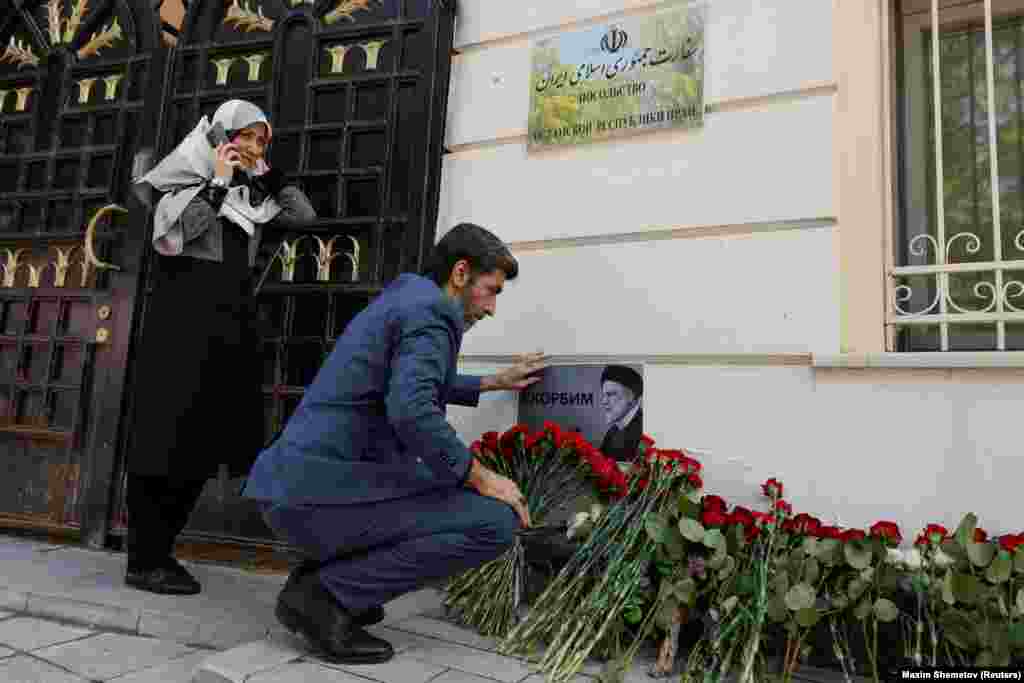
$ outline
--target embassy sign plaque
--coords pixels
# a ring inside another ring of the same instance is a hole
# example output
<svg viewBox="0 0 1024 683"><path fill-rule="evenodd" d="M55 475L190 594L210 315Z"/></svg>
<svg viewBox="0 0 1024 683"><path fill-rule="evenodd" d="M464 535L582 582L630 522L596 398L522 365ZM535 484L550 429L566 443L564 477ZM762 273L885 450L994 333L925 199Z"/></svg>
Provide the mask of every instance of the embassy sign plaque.
<svg viewBox="0 0 1024 683"><path fill-rule="evenodd" d="M530 50L532 63L528 143L529 151L599 140L641 130L700 126L704 121L704 33L706 5L697 4L562 34L535 42Z"/></svg>

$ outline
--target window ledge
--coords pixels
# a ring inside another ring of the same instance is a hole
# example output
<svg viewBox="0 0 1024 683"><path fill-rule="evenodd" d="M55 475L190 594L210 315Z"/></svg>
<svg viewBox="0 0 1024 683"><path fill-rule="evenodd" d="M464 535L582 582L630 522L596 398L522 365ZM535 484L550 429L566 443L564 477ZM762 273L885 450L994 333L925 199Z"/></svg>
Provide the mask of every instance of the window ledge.
<svg viewBox="0 0 1024 683"><path fill-rule="evenodd" d="M867 369L878 368L938 369L955 368L1024 368L1024 351L1012 351L1008 352L941 352L919 353L882 353L817 355L812 355L812 367L819 368Z"/></svg>

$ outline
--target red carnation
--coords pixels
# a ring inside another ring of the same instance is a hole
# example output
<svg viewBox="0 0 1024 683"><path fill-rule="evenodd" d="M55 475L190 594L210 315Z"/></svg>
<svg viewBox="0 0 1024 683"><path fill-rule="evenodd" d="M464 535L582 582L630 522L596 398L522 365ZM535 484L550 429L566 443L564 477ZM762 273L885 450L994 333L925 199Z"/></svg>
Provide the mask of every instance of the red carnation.
<svg viewBox="0 0 1024 683"><path fill-rule="evenodd" d="M819 527L814 535L818 538L827 539L841 539L842 530L835 526L819 526Z"/></svg>
<svg viewBox="0 0 1024 683"><path fill-rule="evenodd" d="M889 521L877 521L870 529L870 536L880 538L888 544L894 547L899 545L902 540L902 536L896 523Z"/></svg>
<svg viewBox="0 0 1024 683"><path fill-rule="evenodd" d="M540 432L533 434L527 434L526 436L524 445L527 450L530 450L546 436L544 432Z"/></svg>
<svg viewBox="0 0 1024 683"><path fill-rule="evenodd" d="M484 447L493 453L497 453L499 450L499 434L495 431L490 431L483 434L481 439Z"/></svg>
<svg viewBox="0 0 1024 683"><path fill-rule="evenodd" d="M701 463L695 459L684 455L680 461L685 472L696 474L700 472L702 468Z"/></svg>
<svg viewBox="0 0 1024 683"><path fill-rule="evenodd" d="M719 496L710 494L704 496L702 500L702 505L705 510L716 510L723 513L726 511L727 507L726 501Z"/></svg>
<svg viewBox="0 0 1024 683"><path fill-rule="evenodd" d="M856 540L861 540L866 538L866 533L860 529L849 529L841 533L840 538L843 542L848 542Z"/></svg>
<svg viewBox="0 0 1024 683"><path fill-rule="evenodd" d="M924 531L923 534L929 541L936 545L940 544L944 539L948 537L948 531L944 526L936 524L929 524Z"/></svg>
<svg viewBox="0 0 1024 683"><path fill-rule="evenodd" d="M928 538L922 533L915 539L914 545L922 550L928 548L931 544Z"/></svg>
<svg viewBox="0 0 1024 683"><path fill-rule="evenodd" d="M477 455L481 455L482 451L482 444L479 440L471 443L469 449L472 454Z"/></svg>
<svg viewBox="0 0 1024 683"><path fill-rule="evenodd" d="M544 421L543 424L544 430L550 433L555 437L556 441L558 440L561 434L561 429L557 423L550 421Z"/></svg>
<svg viewBox="0 0 1024 683"><path fill-rule="evenodd" d="M775 509L780 512L785 516L791 516L793 511L792 505L787 502L783 500L778 500L775 505Z"/></svg>
<svg viewBox="0 0 1024 683"><path fill-rule="evenodd" d="M759 527L772 523L774 520L774 515L770 513L766 513L757 511L753 511L751 513L755 525Z"/></svg>
<svg viewBox="0 0 1024 683"><path fill-rule="evenodd" d="M796 532L802 534L814 536L818 533L822 525L818 519L806 513L800 513L791 519L794 523Z"/></svg>
<svg viewBox="0 0 1024 683"><path fill-rule="evenodd" d="M637 483L637 489L642 491L646 489L649 483L649 479L645 477L638 480Z"/></svg>
<svg viewBox="0 0 1024 683"><path fill-rule="evenodd" d="M750 543L757 539L760 535L761 531L760 527L753 525L745 528L745 533L746 541Z"/></svg>
<svg viewBox="0 0 1024 683"><path fill-rule="evenodd" d="M974 532L974 543L983 543L987 542L988 538L988 534L985 530L980 528L976 528Z"/></svg>
<svg viewBox="0 0 1024 683"><path fill-rule="evenodd" d="M694 473L690 473L687 478L689 484L695 489L699 490L703 488L703 483L702 479L699 474Z"/></svg>
<svg viewBox="0 0 1024 683"><path fill-rule="evenodd" d="M606 484L610 492L615 497L621 497L625 495L628 488L628 482L624 473L616 466L609 480Z"/></svg>
<svg viewBox="0 0 1024 683"><path fill-rule="evenodd" d="M769 478L762 486L762 490L765 496L771 498L781 498L783 495L783 485L775 478Z"/></svg>
<svg viewBox="0 0 1024 683"><path fill-rule="evenodd" d="M640 441L648 449L652 448L655 444L654 439L649 436L645 434L641 436Z"/></svg>
<svg viewBox="0 0 1024 683"><path fill-rule="evenodd" d="M1012 553L1016 551L1018 547L1024 545L1024 533L1019 534L1008 534L999 537L999 541L1000 547L1010 553Z"/></svg>
<svg viewBox="0 0 1024 683"><path fill-rule="evenodd" d="M592 465L592 471L595 476L602 485L606 486L610 483L613 476L613 472L618 469L613 462L606 458L597 458Z"/></svg>
<svg viewBox="0 0 1024 683"><path fill-rule="evenodd" d="M727 515L721 510L710 508L704 510L701 515L701 523L706 527L720 527L726 525L729 521L729 516Z"/></svg>
<svg viewBox="0 0 1024 683"><path fill-rule="evenodd" d="M753 513L745 507L740 506L736 506L729 515L731 524L738 524L746 527L750 527L754 525L754 520Z"/></svg>

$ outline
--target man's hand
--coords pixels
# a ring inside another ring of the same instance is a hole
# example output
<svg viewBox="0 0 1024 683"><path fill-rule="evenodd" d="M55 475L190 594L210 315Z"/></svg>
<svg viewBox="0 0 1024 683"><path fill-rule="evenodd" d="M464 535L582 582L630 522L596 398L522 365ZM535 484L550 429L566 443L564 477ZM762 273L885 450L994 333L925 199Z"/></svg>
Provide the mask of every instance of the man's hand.
<svg viewBox="0 0 1024 683"><path fill-rule="evenodd" d="M481 391L506 390L521 390L539 381L540 377L530 375L548 366L548 358L542 351L522 356L515 364L493 375L481 379Z"/></svg>
<svg viewBox="0 0 1024 683"><path fill-rule="evenodd" d="M466 486L475 490L481 495L494 498L511 505L519 517L523 528L529 528L531 524L529 512L526 506L526 500L515 482L488 469L482 465L474 458L472 462L471 470L466 482Z"/></svg>

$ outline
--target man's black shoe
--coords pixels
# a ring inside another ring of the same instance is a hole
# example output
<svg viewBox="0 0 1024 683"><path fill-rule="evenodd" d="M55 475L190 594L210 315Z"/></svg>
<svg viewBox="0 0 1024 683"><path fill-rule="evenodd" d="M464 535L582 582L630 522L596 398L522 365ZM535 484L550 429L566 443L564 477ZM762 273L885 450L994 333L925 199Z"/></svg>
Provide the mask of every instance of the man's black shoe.
<svg viewBox="0 0 1024 683"><path fill-rule="evenodd" d="M356 626L367 627L380 623L386 616L382 606L375 606L370 608L356 612L349 611ZM317 571L322 567L322 563L311 560L305 560L291 571L282 592L292 589L298 581L308 574Z"/></svg>
<svg viewBox="0 0 1024 683"><path fill-rule="evenodd" d="M315 573L308 573L281 592L275 612L279 621L290 631L301 634L328 659L336 663L353 664L369 664L386 662L394 656L393 648L389 643L366 632L324 587Z"/></svg>

